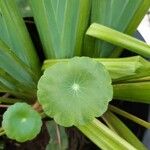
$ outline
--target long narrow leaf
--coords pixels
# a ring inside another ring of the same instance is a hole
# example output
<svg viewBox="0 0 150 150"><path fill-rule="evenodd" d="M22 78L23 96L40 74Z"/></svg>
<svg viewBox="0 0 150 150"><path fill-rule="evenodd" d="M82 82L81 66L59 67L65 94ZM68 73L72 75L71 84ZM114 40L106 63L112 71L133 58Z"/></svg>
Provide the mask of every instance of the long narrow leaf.
<svg viewBox="0 0 150 150"><path fill-rule="evenodd" d="M20 102L24 100L11 98L6 98L0 97L0 103L13 104L17 102Z"/></svg>
<svg viewBox="0 0 150 150"><path fill-rule="evenodd" d="M1 0L0 3L0 14L1 12L0 19L0 27L1 25L0 33L0 37L14 52L18 57L38 75L39 75L40 72L38 58L36 54L35 50L32 43L28 32L23 21L23 19L16 4L15 0L10 0L4 1L6 0Z"/></svg>
<svg viewBox="0 0 150 150"><path fill-rule="evenodd" d="M95 119L94 121L90 123L83 126L78 126L77 128L81 130L85 135L93 141L96 145L104 150L136 150L136 148L135 148L130 144L123 139L115 133L112 131L102 123L99 121Z"/></svg>
<svg viewBox="0 0 150 150"><path fill-rule="evenodd" d="M123 48L125 48L139 54L148 58L150 58L150 46L141 41L136 39L132 37L117 31L112 29L99 24L93 23L90 27L87 32L87 35L103 40L115 45L119 46Z"/></svg>
<svg viewBox="0 0 150 150"><path fill-rule="evenodd" d="M117 135L118 134L131 144L135 146L134 147L140 150L146 150L146 148L132 132L119 118L112 113L108 111L109 112L107 112L103 115L103 119L107 122L105 123L109 123L107 124L110 125L112 129L116 131Z"/></svg>
<svg viewBox="0 0 150 150"><path fill-rule="evenodd" d="M80 55L82 47L84 34L87 28L89 15L90 13L90 0L48 0L30 0L31 6L36 24L41 38L46 56L46 57L53 58L65 58L72 57L76 55Z"/></svg>
<svg viewBox="0 0 150 150"><path fill-rule="evenodd" d="M121 110L121 109L111 105L109 105L108 109L113 112L122 116L133 121L138 124L146 128L150 129L150 122L147 122L129 113L123 110Z"/></svg>
<svg viewBox="0 0 150 150"><path fill-rule="evenodd" d="M150 1L148 0L112 0L114 1L108 0L92 0L92 2L91 23L95 22L117 30L124 33L132 35L134 33L145 14L148 9L149 9L150 5ZM117 47L113 45L104 41L97 40L90 37L86 37L86 42L84 52L85 55L96 57L108 57L112 55L112 53L116 53L117 52L113 50Z"/></svg>
<svg viewBox="0 0 150 150"><path fill-rule="evenodd" d="M133 102L139 102L146 103L150 104L150 81L148 82L143 82L127 83L117 84L113 85L114 97L114 99L125 100Z"/></svg>
<svg viewBox="0 0 150 150"><path fill-rule="evenodd" d="M17 92L19 93L17 95L25 95L30 97L31 96L32 98L33 94L33 90L34 92L33 88L32 91L30 85L29 87L24 85L25 84L20 83L19 81L15 79L10 75L2 69L0 67L0 80L3 84L3 86L4 84L6 88L10 90L9 93L16 95ZM1 83L0 85L1 87Z"/></svg>
<svg viewBox="0 0 150 150"><path fill-rule="evenodd" d="M114 83L115 82L127 82L132 79L136 79L144 77L148 77L150 74L150 62L146 60L139 56L134 56L136 57L118 58L106 58L108 59L102 58L94 58L94 60L98 62L103 64L109 72L111 77ZM66 62L69 60L67 59L49 59L51 60L47 60L44 62L43 69L45 69L53 65L60 62Z"/></svg>
<svg viewBox="0 0 150 150"><path fill-rule="evenodd" d="M27 65L22 62L13 52L13 51L8 48L7 45L0 40L0 67L1 73L4 72L2 73L6 72L9 77L10 75L12 80L13 81L9 80L7 82L11 81L12 86L16 86L14 84L16 81L24 87L23 89L27 89L25 90L32 92L34 94L35 94L36 88L36 83L38 78ZM4 73L2 76L4 80ZM4 85L4 81L3 79L3 83ZM6 77L5 78L6 80Z"/></svg>

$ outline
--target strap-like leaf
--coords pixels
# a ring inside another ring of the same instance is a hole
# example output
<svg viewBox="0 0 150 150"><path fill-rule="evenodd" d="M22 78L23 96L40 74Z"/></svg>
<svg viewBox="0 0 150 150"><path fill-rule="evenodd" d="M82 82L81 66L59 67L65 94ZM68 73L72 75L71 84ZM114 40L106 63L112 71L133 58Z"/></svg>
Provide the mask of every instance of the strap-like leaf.
<svg viewBox="0 0 150 150"><path fill-rule="evenodd" d="M146 150L146 148L132 132L119 118L109 111L107 112L103 115L103 118L110 127L111 128L127 141L131 144L135 146L135 148L139 149L140 150Z"/></svg>
<svg viewBox="0 0 150 150"><path fill-rule="evenodd" d="M137 27L141 21L147 10L149 9L150 5L150 1L148 0L92 0L92 8L91 19L91 23L95 22L115 29L122 32L132 35L135 31ZM115 48L115 46L105 42L106 41L99 41L96 39L86 37L86 42L84 52L85 55L96 57L109 57Z"/></svg>
<svg viewBox="0 0 150 150"><path fill-rule="evenodd" d="M115 82L127 82L132 79L136 80L140 78L145 77L147 79L150 74L150 62L146 60L139 56L133 56L135 57L119 58L94 58L96 61L103 64L109 72L111 77L114 83ZM44 62L43 69L45 69L57 63L64 62L66 62L67 63L69 59L49 59L51 60L47 60Z"/></svg>
<svg viewBox="0 0 150 150"><path fill-rule="evenodd" d="M0 3L0 29L0 37L13 51L21 60L35 72L38 76L40 72L38 58L36 54L28 32L26 28L21 15L15 1L14 0L10 0L4 1L6 0L1 0Z"/></svg>
<svg viewBox="0 0 150 150"><path fill-rule="evenodd" d="M116 133L112 131L106 126L102 123L96 119L95 118L92 122L83 126L77 126L78 130L79 129L99 147L105 150L136 150L136 148L132 146L132 145L127 142L122 138L116 134Z"/></svg>
<svg viewBox="0 0 150 150"><path fill-rule="evenodd" d="M114 98L117 99L121 100L125 100L133 102L139 102L146 103L150 104L150 81L146 82L128 83L117 84L113 85L114 93Z"/></svg>
<svg viewBox="0 0 150 150"><path fill-rule="evenodd" d="M7 87L9 87L8 89L8 90L12 89L13 86L16 90L16 88L17 84L16 83L20 84L25 87L21 90L26 89L29 91L31 91L35 94L36 87L36 83L38 79L37 77L28 66L17 57L13 51L8 48L6 44L1 41L0 42L0 65L1 75L1 79L3 79L3 83L1 80L1 83ZM4 84L4 80L7 82L11 83L11 85L7 86L9 85ZM7 76L3 75L6 73ZM5 88L3 89L7 90ZM15 83L16 85L13 84ZM8 79L9 77L9 81Z"/></svg>
<svg viewBox="0 0 150 150"><path fill-rule="evenodd" d="M93 23L87 31L87 33L86 34L93 37L97 38L101 40L107 41L107 42L121 47L124 48L128 49L132 51L148 58L150 58L150 46L145 43L130 36L122 33L120 32L107 27L96 23Z"/></svg>
<svg viewBox="0 0 150 150"><path fill-rule="evenodd" d="M8 98L0 97L0 103L12 104L18 102L22 102L24 100L13 98Z"/></svg>
<svg viewBox="0 0 150 150"><path fill-rule="evenodd" d="M109 105L108 109L113 112L126 118L144 127L150 129L150 122L147 122L129 113L121 109L111 105Z"/></svg>
<svg viewBox="0 0 150 150"><path fill-rule="evenodd" d="M89 17L90 6L91 6L90 0L37 0L30 0L32 8L35 21L43 44L46 57L53 58L61 58L72 57L76 55L80 55L81 53L82 46L84 33L87 28L88 21Z"/></svg>

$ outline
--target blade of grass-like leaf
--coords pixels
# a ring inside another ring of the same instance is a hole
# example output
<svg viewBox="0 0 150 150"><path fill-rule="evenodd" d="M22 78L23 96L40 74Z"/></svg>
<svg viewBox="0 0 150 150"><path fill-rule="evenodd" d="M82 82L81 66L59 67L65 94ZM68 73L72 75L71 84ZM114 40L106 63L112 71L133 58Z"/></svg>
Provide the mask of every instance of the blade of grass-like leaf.
<svg viewBox="0 0 150 150"><path fill-rule="evenodd" d="M119 118L109 111L107 111L103 116L103 118L110 128L111 128L118 134L128 142L133 145L134 145L134 147L140 150L146 150L146 148L139 140L131 131Z"/></svg>
<svg viewBox="0 0 150 150"><path fill-rule="evenodd" d="M113 59L106 58L108 59L102 58L94 58L93 60L97 61L98 62L103 64L109 72L111 77L114 83L115 82L125 82L129 80L134 79L134 80L142 77L149 76L150 74L150 62L146 60L139 56L133 56L135 57L121 58L111 58ZM67 59L50 59L52 60L48 60L44 61L44 64L42 68L45 69L57 63L62 62L66 62L69 60Z"/></svg>
<svg viewBox="0 0 150 150"><path fill-rule="evenodd" d="M0 68L0 81L9 89L11 89L10 93L11 92L12 94L14 90L16 92L14 93L15 95L18 90L18 95L22 93L23 93L23 95L31 96L33 95L33 91L36 92L32 89L31 91L31 87L24 86L24 84L22 84L17 80L15 79L6 72ZM1 83L0 85L1 87Z"/></svg>
<svg viewBox="0 0 150 150"><path fill-rule="evenodd" d="M139 82L135 83L128 83L114 84L113 87L114 95L114 99L125 100L133 102L139 102L146 103L150 104L150 82Z"/></svg>
<svg viewBox="0 0 150 150"><path fill-rule="evenodd" d="M146 128L150 129L150 123L143 120L133 115L118 108L114 106L110 105L109 105L108 109L113 112L120 115L133 121L140 125L145 127Z"/></svg>
<svg viewBox="0 0 150 150"><path fill-rule="evenodd" d="M136 31L136 29L140 23L142 19L147 12L150 7L150 1L148 0L142 0L142 1L139 6L135 13L133 18L128 26L125 31L127 34L134 34L132 33Z"/></svg>
<svg viewBox="0 0 150 150"><path fill-rule="evenodd" d="M132 37L117 31L112 29L99 24L93 23L87 31L87 33L86 34L93 37L106 41L113 44L132 51L148 58L150 58L150 46L143 42Z"/></svg>
<svg viewBox="0 0 150 150"><path fill-rule="evenodd" d="M15 78L15 79L21 81L19 82L23 81L27 82L26 84L30 83L35 84L33 79L37 80L34 78L36 77L30 69L30 68L27 67L15 54L12 50L8 48L6 44L1 41L0 42L0 68L4 69L7 72Z"/></svg>
<svg viewBox="0 0 150 150"><path fill-rule="evenodd" d="M150 76L150 62L139 56L136 56L132 57L122 58L114 59L116 58L110 59L93 59L101 63L106 67L109 72L114 83L117 83L128 82L128 80L132 80L132 79L136 80L143 77L147 77Z"/></svg>
<svg viewBox="0 0 150 150"><path fill-rule="evenodd" d="M90 0L48 0L50 1L44 0L30 0L31 6L36 24L41 38L46 56L46 57L53 58L65 58L72 57L76 55L80 55L82 47L83 39L84 34L87 28L90 9Z"/></svg>
<svg viewBox="0 0 150 150"><path fill-rule="evenodd" d="M3 72L5 72L11 76L12 76L13 79L17 81L29 91L33 91L31 92L35 93L36 89L37 76L34 74L33 73L30 68L19 59L13 52L13 51L8 48L7 45L0 40L0 67ZM13 85L13 82L12 83Z"/></svg>
<svg viewBox="0 0 150 150"><path fill-rule="evenodd" d="M0 92L5 93L11 91L11 89L10 89L0 81Z"/></svg>
<svg viewBox="0 0 150 150"><path fill-rule="evenodd" d="M150 82L150 76L145 76L147 77L137 78L130 79L126 81L125 82L129 83L142 82ZM122 81L122 83L123 83L123 82Z"/></svg>
<svg viewBox="0 0 150 150"><path fill-rule="evenodd" d="M32 43L28 32L26 28L18 8L15 1L13 0L6 0L8 1L1 0L0 3L0 14L1 12L0 18L0 22L1 28L0 37L14 52L22 61L34 71L37 75L38 76L40 72L39 65L39 61Z"/></svg>
<svg viewBox="0 0 150 150"><path fill-rule="evenodd" d="M83 126L78 126L77 128L80 130L100 148L104 149L105 150L136 150L136 148L135 148L130 144L123 139L115 133L112 131L102 123L96 119L94 119L93 122L90 123Z"/></svg>
<svg viewBox="0 0 150 150"><path fill-rule="evenodd" d="M133 18L130 23L127 27L125 31L126 34L132 35L136 30L142 19L148 10L150 6L150 1L148 0L142 0L142 1L139 6L134 15ZM121 54L122 50L122 48L118 47L112 52L112 53L110 57L117 57Z"/></svg>
<svg viewBox="0 0 150 150"><path fill-rule="evenodd" d="M0 97L0 103L13 104L17 102L20 102L24 100L11 98L6 98Z"/></svg>
<svg viewBox="0 0 150 150"><path fill-rule="evenodd" d="M132 35L136 29L138 25L144 16L146 12L150 6L150 1L148 0L111 0L113 1L107 0L92 0L92 6L91 19L91 23L95 22L117 30L121 32L123 32ZM116 52L114 51L115 47L115 46L109 43L107 43L104 41L99 41L90 37L86 37L86 42L84 52L84 54L89 56L96 57L106 57L111 56L111 53Z"/></svg>
<svg viewBox="0 0 150 150"><path fill-rule="evenodd" d="M0 81L0 93L9 93L13 95L21 97L20 96L23 98L27 98L25 97L29 98L33 98L33 95L27 95L23 93L19 92L14 89L11 89L5 85Z"/></svg>

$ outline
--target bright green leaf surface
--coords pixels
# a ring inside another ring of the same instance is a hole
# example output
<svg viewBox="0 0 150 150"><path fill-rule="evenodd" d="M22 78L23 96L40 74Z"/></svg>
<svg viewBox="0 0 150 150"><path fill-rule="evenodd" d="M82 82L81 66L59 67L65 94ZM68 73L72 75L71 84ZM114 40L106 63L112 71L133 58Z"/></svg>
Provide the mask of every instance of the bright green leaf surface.
<svg viewBox="0 0 150 150"><path fill-rule="evenodd" d="M57 123L64 126L81 125L91 121L96 117L101 116L107 109L108 102L112 99L112 88L110 76L102 64L96 62L89 58L84 57L78 58L80 57L76 57L69 60L68 63L59 63L54 65L46 70L43 75L39 81L38 85L38 89L37 96L38 94L38 99L44 110L47 115L54 118Z"/></svg>
<svg viewBox="0 0 150 150"><path fill-rule="evenodd" d="M14 105L10 106L4 114L3 117L2 126L5 131L6 135L11 139L17 140L19 142L24 142L28 140L31 140L37 136L37 135L40 131L42 123L40 115L29 105L25 103L15 103Z"/></svg>

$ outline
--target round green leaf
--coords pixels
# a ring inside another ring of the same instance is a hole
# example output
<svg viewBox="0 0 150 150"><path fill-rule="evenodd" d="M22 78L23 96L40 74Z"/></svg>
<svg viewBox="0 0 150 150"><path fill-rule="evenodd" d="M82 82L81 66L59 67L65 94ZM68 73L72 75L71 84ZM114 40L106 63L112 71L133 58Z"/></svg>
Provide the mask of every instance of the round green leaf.
<svg viewBox="0 0 150 150"><path fill-rule="evenodd" d="M76 57L71 59L67 62L58 63L46 69L38 84L38 91L37 93L39 102L42 106L46 114L51 117L59 124L67 127L74 125L82 125L91 121L96 117L100 116L107 110L108 102L112 99L113 91L111 83L111 79L108 72L106 70L103 65L87 57Z"/></svg>
<svg viewBox="0 0 150 150"><path fill-rule="evenodd" d="M4 114L3 117L2 126L5 131L6 135L11 139L17 140L19 142L24 142L28 140L30 140L36 137L36 136L40 131L42 124L41 118L39 114L29 105L25 103L15 103L14 105L10 106Z"/></svg>

